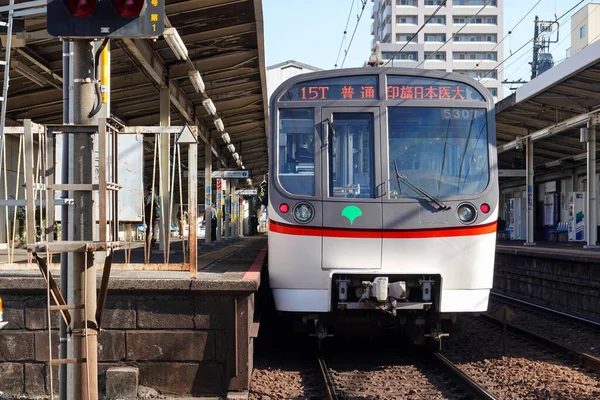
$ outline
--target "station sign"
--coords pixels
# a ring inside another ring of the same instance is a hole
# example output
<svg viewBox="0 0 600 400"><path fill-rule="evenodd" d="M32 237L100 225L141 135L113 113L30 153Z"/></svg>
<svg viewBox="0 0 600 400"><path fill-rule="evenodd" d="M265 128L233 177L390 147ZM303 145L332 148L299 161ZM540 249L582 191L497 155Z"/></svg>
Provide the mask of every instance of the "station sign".
<svg viewBox="0 0 600 400"><path fill-rule="evenodd" d="M245 179L249 178L249 171L247 170L216 170L218 171L213 171L211 176L212 178L229 179Z"/></svg>
<svg viewBox="0 0 600 400"><path fill-rule="evenodd" d="M236 190L235 194L237 195L244 196L242 195L249 196L256 195L258 194L258 190L256 188L253 188L249 189L244 189Z"/></svg>

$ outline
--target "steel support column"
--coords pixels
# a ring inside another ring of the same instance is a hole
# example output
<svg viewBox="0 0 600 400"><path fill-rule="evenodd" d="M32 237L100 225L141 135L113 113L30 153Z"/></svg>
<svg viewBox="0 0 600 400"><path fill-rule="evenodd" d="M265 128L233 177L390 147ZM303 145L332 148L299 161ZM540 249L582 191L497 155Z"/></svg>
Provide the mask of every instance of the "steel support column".
<svg viewBox="0 0 600 400"><path fill-rule="evenodd" d="M211 210L212 200L212 156L211 141L209 137L209 141L205 145L205 179L204 183L205 189L205 215L204 219L205 223L205 244L211 244L212 220L212 214Z"/></svg>
<svg viewBox="0 0 600 400"><path fill-rule="evenodd" d="M74 312L74 320L73 324L75 329L89 329L87 340L81 335L73 335L74 347L78 358L86 358L86 363L78 364L74 369L74 388L76 392L75 398L84 400L98 400L97 359L98 350L96 324L96 268L93 252L79 252L74 254L74 304L83 304L85 301L88 313L86 322L83 312ZM73 93L74 111L73 120L75 124L89 125L93 124L98 120L90 117L90 111L93 110L96 98L94 82L94 60L93 43L87 40L74 40L73 45L73 58L74 62L73 77ZM92 184L93 159L93 136L88 134L73 134L72 138L73 144L69 161L73 163L74 175L73 184ZM72 191L71 195L74 200L74 234L72 240L92 242L93 238L93 207L93 199L92 192Z"/></svg>
<svg viewBox="0 0 600 400"><path fill-rule="evenodd" d="M160 183L159 188L161 206L160 221L160 235L159 248L161 252L165 252L167 248L167 243L169 239L170 231L169 211L170 209L170 153L170 133L160 133L160 139L159 156L160 170L159 179ZM170 126L170 91L168 87L160 89L160 126Z"/></svg>
<svg viewBox="0 0 600 400"><path fill-rule="evenodd" d="M527 203L527 210L526 229L527 233L525 245L537 245L534 241L534 165L534 145L530 136L526 142L526 181Z"/></svg>
<svg viewBox="0 0 600 400"><path fill-rule="evenodd" d="M198 179L197 170L198 146L195 142L189 145L188 154L188 200L189 234L190 278L195 280L197 273L197 246L198 242L197 235L197 211L198 207L197 194Z"/></svg>
<svg viewBox="0 0 600 400"><path fill-rule="evenodd" d="M597 209L598 205L597 201L598 191L598 179L596 173L596 127L595 123L589 123L587 131L587 199L585 224L587 244L583 248L598 248L597 241L597 230L598 220Z"/></svg>
<svg viewBox="0 0 600 400"><path fill-rule="evenodd" d="M225 236L225 240L229 240L231 236L230 231L231 204L231 180L224 180L227 182L225 192L225 211L224 220Z"/></svg>

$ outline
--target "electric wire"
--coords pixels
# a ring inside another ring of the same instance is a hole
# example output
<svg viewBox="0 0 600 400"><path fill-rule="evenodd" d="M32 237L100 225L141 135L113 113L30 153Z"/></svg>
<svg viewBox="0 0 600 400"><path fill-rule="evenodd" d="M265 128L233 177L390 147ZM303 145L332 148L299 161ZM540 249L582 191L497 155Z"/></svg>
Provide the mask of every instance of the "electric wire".
<svg viewBox="0 0 600 400"><path fill-rule="evenodd" d="M341 66L341 68L343 68L347 55L350 49L355 35L366 6L367 2L367 0L361 0L362 4L361 11L358 17L354 30L347 48L345 51L344 57Z"/></svg>
<svg viewBox="0 0 600 400"><path fill-rule="evenodd" d="M412 41L429 22L439 11L440 9L446 5L447 0L444 0L437 8L429 17L413 35L390 59L386 62L384 66L395 59L396 56L401 53L402 50L408 46L408 44L412 42Z"/></svg>
<svg viewBox="0 0 600 400"><path fill-rule="evenodd" d="M555 52L559 46L577 30L585 20L582 20L576 27L572 29L570 33L553 48ZM511 63L502 69L502 71L505 71L529 53L525 52ZM518 80L522 80L531 74L529 70L524 76ZM508 81L512 80L512 78L517 73L513 73L507 80ZM555 64L564 61L567 57L559 60L555 62ZM520 64L516 69L517 71L525 64ZM597 10L598 6L591 12L593 13ZM594 42L598 37L597 37L590 42ZM591 1L593 0L588 0L588 5ZM554 30L551 32L554 33Z"/></svg>
<svg viewBox="0 0 600 400"><path fill-rule="evenodd" d="M340 55L344 44L346 39L346 36L350 19L355 2L355 0L352 0L345 28L343 34L342 39L334 67L337 67Z"/></svg>
<svg viewBox="0 0 600 400"><path fill-rule="evenodd" d="M507 34L489 51L492 52L502 44L504 40L512 34L512 33L523 21L537 6L542 0L538 0L534 5L517 23L511 30L509 30ZM475 67L472 68L471 71L475 70L480 64L480 62L478 62Z"/></svg>
<svg viewBox="0 0 600 400"><path fill-rule="evenodd" d="M498 68L520 51L524 48L530 43L537 39L543 32L539 32L537 36L535 36L524 44L517 50L511 54L484 75L477 79L480 81ZM581 4L587 0L580 0L577 4L572 7L556 19L557 22Z"/></svg>
<svg viewBox="0 0 600 400"><path fill-rule="evenodd" d="M423 57L425 58L414 68L418 68L422 65L434 55L443 47L448 43L459 33L473 20L473 18L479 15L493 0L488 0L475 15L471 16L469 20L456 32L432 53L428 56Z"/></svg>

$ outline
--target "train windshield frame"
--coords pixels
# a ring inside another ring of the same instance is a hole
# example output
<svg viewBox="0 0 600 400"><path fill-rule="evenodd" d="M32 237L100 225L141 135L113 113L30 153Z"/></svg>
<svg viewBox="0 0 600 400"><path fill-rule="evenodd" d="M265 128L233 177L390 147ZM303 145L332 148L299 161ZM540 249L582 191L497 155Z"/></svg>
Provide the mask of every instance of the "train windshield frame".
<svg viewBox="0 0 600 400"><path fill-rule="evenodd" d="M280 187L292 197L317 198L323 197L333 201L351 197L359 201L379 198L389 201L413 200L423 196L396 178L396 166L404 178L431 195L441 199L478 196L490 186L493 159L490 148L495 138L493 127L493 99L464 78L454 75L447 79L436 74L398 74L379 72L375 69L356 74L340 75L333 72L311 80L297 79L295 84L281 88L273 102L276 137L274 143L275 174ZM341 117L347 120L346 126L356 125L357 133L352 132L354 149L339 147L337 140L348 140L334 129L342 123ZM360 160L352 168L338 163L342 148L347 155L351 151L360 155ZM371 121L371 132L359 127L358 121L350 122L353 112L358 120ZM341 176L340 170L349 177L354 173L357 179Z"/></svg>

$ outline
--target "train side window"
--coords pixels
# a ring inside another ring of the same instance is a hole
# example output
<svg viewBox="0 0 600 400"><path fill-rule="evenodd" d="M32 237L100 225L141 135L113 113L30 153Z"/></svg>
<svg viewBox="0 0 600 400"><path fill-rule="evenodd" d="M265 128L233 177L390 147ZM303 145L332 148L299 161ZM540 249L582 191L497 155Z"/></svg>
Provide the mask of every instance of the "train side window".
<svg viewBox="0 0 600 400"><path fill-rule="evenodd" d="M315 196L315 180L314 176L315 164L315 126L313 109L279 109L279 135L278 139L279 155L278 161L279 181L282 187L291 194Z"/></svg>

